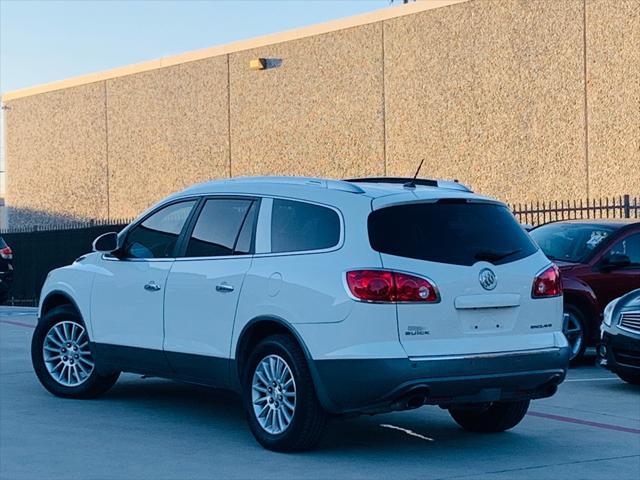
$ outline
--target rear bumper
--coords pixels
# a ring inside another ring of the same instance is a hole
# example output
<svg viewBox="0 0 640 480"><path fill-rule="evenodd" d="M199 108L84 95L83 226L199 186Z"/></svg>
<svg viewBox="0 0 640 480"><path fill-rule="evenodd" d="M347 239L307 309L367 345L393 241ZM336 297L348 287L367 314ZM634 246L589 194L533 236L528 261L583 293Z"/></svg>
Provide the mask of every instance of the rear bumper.
<svg viewBox="0 0 640 480"><path fill-rule="evenodd" d="M319 360L313 362L312 369L318 395L325 409L333 413L374 413L411 408L411 403L406 401L417 396L424 398L424 403L444 405L541 398L553 395L557 387L565 378L570 355L568 347L553 347L544 349L480 355L390 359Z"/></svg>

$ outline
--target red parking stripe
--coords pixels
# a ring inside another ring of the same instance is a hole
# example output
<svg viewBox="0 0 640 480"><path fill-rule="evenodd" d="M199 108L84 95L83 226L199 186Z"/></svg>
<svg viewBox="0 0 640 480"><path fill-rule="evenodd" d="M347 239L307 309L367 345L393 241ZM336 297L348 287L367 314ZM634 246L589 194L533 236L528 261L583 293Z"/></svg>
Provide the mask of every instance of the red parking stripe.
<svg viewBox="0 0 640 480"><path fill-rule="evenodd" d="M0 323L4 323L23 327L35 329L35 325L9 320L0 319Z"/></svg>
<svg viewBox="0 0 640 480"><path fill-rule="evenodd" d="M529 415L544 418L546 418L564 422L577 424L616 431L631 433L640 434L640 429L631 428L608 424L584 420L568 417L531 411L527 413Z"/></svg>

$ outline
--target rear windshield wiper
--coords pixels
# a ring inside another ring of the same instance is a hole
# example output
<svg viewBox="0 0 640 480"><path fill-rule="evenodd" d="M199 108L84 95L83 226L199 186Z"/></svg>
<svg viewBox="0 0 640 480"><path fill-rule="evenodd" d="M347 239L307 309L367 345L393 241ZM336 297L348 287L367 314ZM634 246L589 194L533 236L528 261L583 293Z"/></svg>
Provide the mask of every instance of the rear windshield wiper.
<svg viewBox="0 0 640 480"><path fill-rule="evenodd" d="M477 260L494 261L498 261L515 254L520 252L523 249L517 249L510 251L506 252L488 251L490 250L484 251L480 251L475 254L474 257Z"/></svg>

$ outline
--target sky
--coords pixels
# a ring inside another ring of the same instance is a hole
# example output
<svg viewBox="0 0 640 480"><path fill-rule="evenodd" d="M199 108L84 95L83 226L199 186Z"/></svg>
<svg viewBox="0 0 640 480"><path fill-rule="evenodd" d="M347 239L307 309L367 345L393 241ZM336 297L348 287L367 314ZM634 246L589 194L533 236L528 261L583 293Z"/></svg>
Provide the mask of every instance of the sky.
<svg viewBox="0 0 640 480"><path fill-rule="evenodd" d="M188 0L181 1L163 0L88 0L62 1L0 0L0 91L5 92L125 65L290 29L371 11L391 6L390 0Z"/></svg>

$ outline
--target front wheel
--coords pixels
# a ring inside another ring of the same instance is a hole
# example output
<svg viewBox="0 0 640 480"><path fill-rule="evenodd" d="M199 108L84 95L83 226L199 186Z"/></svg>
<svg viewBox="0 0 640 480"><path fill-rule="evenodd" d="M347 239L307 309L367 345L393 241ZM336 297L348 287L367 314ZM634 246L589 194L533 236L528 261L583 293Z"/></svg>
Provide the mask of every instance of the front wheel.
<svg viewBox="0 0 640 480"><path fill-rule="evenodd" d="M569 344L571 350L570 357L570 362L575 363L583 357L586 347L586 324L585 317L581 310L572 305L568 304L564 309L563 332Z"/></svg>
<svg viewBox="0 0 640 480"><path fill-rule="evenodd" d="M482 433L494 433L508 430L519 424L526 414L529 406L529 399L524 401L502 402L493 402L476 406L470 406L467 408L450 408L449 412L453 419L462 427L466 430Z"/></svg>
<svg viewBox="0 0 640 480"><path fill-rule="evenodd" d="M327 421L327 415L318 401L305 356L297 343L288 335L274 335L261 341L249 357L243 378L243 405L250 428L257 441L264 447L271 450L284 452L308 450L317 445L323 435Z"/></svg>
<svg viewBox="0 0 640 480"><path fill-rule="evenodd" d="M67 398L94 398L104 393L114 385L120 373L114 373L110 375L101 375L96 371L95 362L90 349L89 338L82 320L78 313L72 308L68 306L61 306L53 309L45 314L36 327L32 339L31 350L32 362L36 375L43 386L54 395Z"/></svg>

